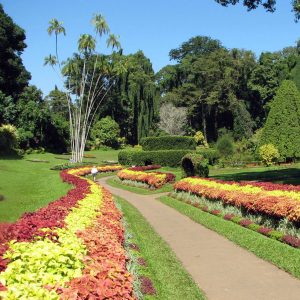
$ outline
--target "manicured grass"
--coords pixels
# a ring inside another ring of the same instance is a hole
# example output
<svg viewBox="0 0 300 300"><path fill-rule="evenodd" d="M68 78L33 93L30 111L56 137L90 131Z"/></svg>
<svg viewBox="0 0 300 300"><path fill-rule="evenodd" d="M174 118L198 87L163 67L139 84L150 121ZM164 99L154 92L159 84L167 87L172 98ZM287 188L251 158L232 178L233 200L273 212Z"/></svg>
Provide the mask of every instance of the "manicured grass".
<svg viewBox="0 0 300 300"><path fill-rule="evenodd" d="M181 213L187 216L197 223L201 224L210 229L227 238L242 247L252 252L257 256L265 260L270 262L298 278L300 278L300 250L266 237L221 218L202 211L201 210L177 200L169 197L161 197L159 201L175 209Z"/></svg>
<svg viewBox="0 0 300 300"><path fill-rule="evenodd" d="M255 181L268 181L276 183L291 184L295 185L300 184L300 163L287 166L260 167L250 168L234 168L214 169L210 169L210 176L218 179L240 181L244 180Z"/></svg>
<svg viewBox="0 0 300 300"><path fill-rule="evenodd" d="M204 294L199 289L190 276L185 270L177 259L175 255L169 247L153 229L136 208L121 198L119 197L115 197L116 202L120 205L131 233L132 233L134 242L139 246L141 255L147 262L148 265L147 270L147 276L150 277L157 291L157 296L146 296L145 299L157 299L161 300L168 299L183 299L188 300L205 299Z"/></svg>
<svg viewBox="0 0 300 300"><path fill-rule="evenodd" d="M62 182L59 175L59 171L50 170L52 166L64 163L68 161L69 156L46 153L44 154L33 154L27 155L22 159L15 157L0 157L0 194L6 198L0 202L0 222L12 222L16 220L25 212L35 211L37 209L46 205L50 202L55 200L67 193L71 186ZM108 151L91 151L86 153L96 156L96 159L86 158L85 161L93 161L97 164L104 160L117 160L118 151L114 150ZM47 162L32 162L28 160L32 160L49 161Z"/></svg>
<svg viewBox="0 0 300 300"><path fill-rule="evenodd" d="M147 189L148 188L136 187L132 186L123 184L117 181L113 178L111 178L107 180L107 183L111 186L125 190L138 194L143 195L147 195L156 194L160 193L169 192L173 190L173 185L171 184L166 184L161 188L153 190Z"/></svg>

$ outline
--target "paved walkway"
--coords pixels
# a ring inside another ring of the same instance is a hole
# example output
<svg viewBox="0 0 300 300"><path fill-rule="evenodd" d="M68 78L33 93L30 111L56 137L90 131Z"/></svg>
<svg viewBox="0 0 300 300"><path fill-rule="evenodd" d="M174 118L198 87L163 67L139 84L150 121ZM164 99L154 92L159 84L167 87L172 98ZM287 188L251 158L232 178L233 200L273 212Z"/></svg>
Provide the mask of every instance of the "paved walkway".
<svg viewBox="0 0 300 300"><path fill-rule="evenodd" d="M233 243L214 232L193 221L180 213L155 199L161 195L140 195L127 191L109 186L106 182L107 178L99 179L99 183L116 195L125 199L139 210L152 226L159 235L168 243L176 255L201 289L205 292L209 300L270 300L300 300L300 280L294 278L287 273L279 269L271 264L260 259L251 253L237 246ZM173 299L176 300L185 300L183 299Z"/></svg>

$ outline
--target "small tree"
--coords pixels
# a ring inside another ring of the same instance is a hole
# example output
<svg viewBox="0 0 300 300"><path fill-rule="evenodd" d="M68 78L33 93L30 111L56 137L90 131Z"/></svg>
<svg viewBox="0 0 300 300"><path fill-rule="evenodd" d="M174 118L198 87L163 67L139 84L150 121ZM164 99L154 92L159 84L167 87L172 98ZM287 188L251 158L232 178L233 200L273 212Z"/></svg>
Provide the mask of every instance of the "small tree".
<svg viewBox="0 0 300 300"><path fill-rule="evenodd" d="M204 146L206 148L210 147L209 146L202 132L201 131L197 131L194 136L195 141L198 146Z"/></svg>
<svg viewBox="0 0 300 300"><path fill-rule="evenodd" d="M266 166L270 166L271 165L279 159L280 155L277 148L272 144L265 144L259 148L259 154L262 161Z"/></svg>
<svg viewBox="0 0 300 300"><path fill-rule="evenodd" d="M15 148L18 144L18 136L16 127L15 127L11 125L2 125L0 128L0 152L5 152L3 153L9 152Z"/></svg>
<svg viewBox="0 0 300 300"><path fill-rule="evenodd" d="M187 123L187 109L183 107L176 107L171 103L166 103L161 106L161 107L159 112L160 116L159 128L164 131L171 135L184 135L185 133L184 128Z"/></svg>
<svg viewBox="0 0 300 300"><path fill-rule="evenodd" d="M119 145L120 129L118 123L116 123L110 116L106 116L108 117L103 118L99 121L95 123L91 130L91 136L94 141L99 141L99 145L103 145L115 148L117 148Z"/></svg>
<svg viewBox="0 0 300 300"><path fill-rule="evenodd" d="M224 134L218 139L216 147L217 147L217 149L221 155L222 156L226 158L234 154L234 145L232 137L228 134Z"/></svg>
<svg viewBox="0 0 300 300"><path fill-rule="evenodd" d="M276 145L280 154L280 156L286 159L300 157L300 95L294 82L287 80L282 82L271 105L271 109L267 118L261 137L260 145L271 144Z"/></svg>

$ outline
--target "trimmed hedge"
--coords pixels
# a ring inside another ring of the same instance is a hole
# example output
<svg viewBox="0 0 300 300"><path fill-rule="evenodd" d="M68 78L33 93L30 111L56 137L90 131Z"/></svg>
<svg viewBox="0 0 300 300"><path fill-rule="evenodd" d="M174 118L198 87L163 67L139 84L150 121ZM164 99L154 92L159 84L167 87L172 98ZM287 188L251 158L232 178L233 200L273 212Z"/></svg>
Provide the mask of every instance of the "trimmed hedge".
<svg viewBox="0 0 300 300"><path fill-rule="evenodd" d="M208 177L209 173L208 162L209 161L202 156L202 155L195 153L188 153L182 158L181 165L183 173L183 177L189 177L193 176Z"/></svg>
<svg viewBox="0 0 300 300"><path fill-rule="evenodd" d="M119 152L118 158L120 165L136 165L140 166L147 165L158 164L164 166L175 167L180 165L182 157L188 153L192 151L188 150L171 150L149 151L123 150Z"/></svg>
<svg viewBox="0 0 300 300"><path fill-rule="evenodd" d="M196 150L196 143L194 137L184 136L163 136L159 137L148 137L141 139L140 145L144 148L142 149L146 151L167 150Z"/></svg>

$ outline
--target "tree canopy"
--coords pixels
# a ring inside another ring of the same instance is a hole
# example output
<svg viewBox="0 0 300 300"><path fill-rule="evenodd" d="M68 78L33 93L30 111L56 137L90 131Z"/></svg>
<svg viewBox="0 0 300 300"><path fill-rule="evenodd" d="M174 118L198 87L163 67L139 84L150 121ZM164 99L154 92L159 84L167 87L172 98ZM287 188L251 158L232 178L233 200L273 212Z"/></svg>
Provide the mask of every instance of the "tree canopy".
<svg viewBox="0 0 300 300"><path fill-rule="evenodd" d="M276 9L276 0L225 0L215 0L215 1L223 6L234 5L235 5L240 2L250 10L256 9L257 7L261 6L267 10L269 12L274 12ZM295 19L297 22L300 18L300 5L299 0L291 0L292 10L294 11L295 15Z"/></svg>

